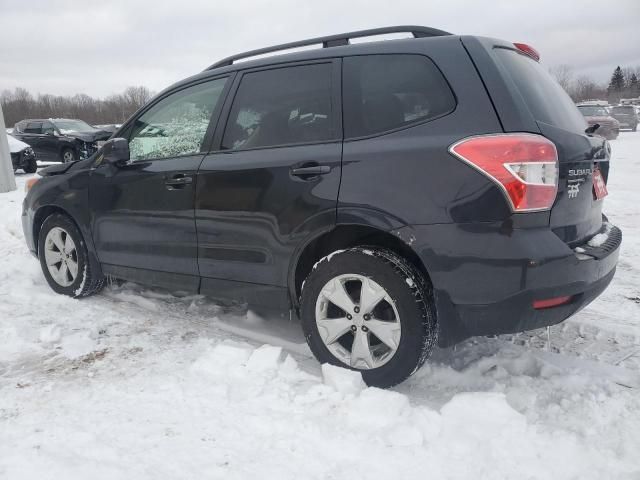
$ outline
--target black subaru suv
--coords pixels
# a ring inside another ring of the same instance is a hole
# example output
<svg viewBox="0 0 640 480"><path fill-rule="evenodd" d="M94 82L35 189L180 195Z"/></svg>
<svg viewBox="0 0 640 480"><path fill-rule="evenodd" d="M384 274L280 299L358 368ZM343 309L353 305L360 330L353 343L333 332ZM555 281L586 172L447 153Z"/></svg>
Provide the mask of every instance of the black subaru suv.
<svg viewBox="0 0 640 480"><path fill-rule="evenodd" d="M12 135L31 146L40 160L60 162L65 163L88 158L98 150L99 145L109 138L113 132L98 129L81 120L73 119L27 119L16 123Z"/></svg>
<svg viewBox="0 0 640 480"><path fill-rule="evenodd" d="M527 45L471 36L458 36L430 28L413 26L385 28L330 36L266 48L228 58L167 89L130 118L92 159L46 168L25 197L22 220L28 248L39 258L46 279L54 291L79 298L94 293L111 277L275 308L298 315L312 352L322 361L361 371L367 384L385 387L399 383L418 369L436 344L447 347L471 336L524 331L562 322L597 297L612 281L622 235L602 214L611 150L606 140L592 134L571 100L538 62L538 53ZM407 31L413 38L350 44L352 38ZM274 56L265 54L316 44L323 47Z"/></svg>

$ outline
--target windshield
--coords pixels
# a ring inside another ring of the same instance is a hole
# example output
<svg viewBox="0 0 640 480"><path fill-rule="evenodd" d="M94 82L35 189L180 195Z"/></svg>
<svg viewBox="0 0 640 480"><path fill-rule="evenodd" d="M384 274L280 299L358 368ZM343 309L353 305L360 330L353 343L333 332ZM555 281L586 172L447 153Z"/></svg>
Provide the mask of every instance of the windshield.
<svg viewBox="0 0 640 480"><path fill-rule="evenodd" d="M61 133L80 132L87 132L87 133L96 131L96 129L87 123L83 121L79 120L54 120L55 126L59 129Z"/></svg>
<svg viewBox="0 0 640 480"><path fill-rule="evenodd" d="M630 106L617 106L612 108L612 113L625 114L633 114L634 112L634 107Z"/></svg>
<svg viewBox="0 0 640 480"><path fill-rule="evenodd" d="M596 106L580 106L578 107L581 113L585 116L607 116L609 115L606 109L602 107Z"/></svg>

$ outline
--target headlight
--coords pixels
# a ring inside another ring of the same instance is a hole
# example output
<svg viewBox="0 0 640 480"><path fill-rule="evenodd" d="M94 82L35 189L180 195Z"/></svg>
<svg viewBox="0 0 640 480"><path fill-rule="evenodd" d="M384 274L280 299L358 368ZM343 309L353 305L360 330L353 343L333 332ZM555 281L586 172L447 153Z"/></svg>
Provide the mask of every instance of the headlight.
<svg viewBox="0 0 640 480"><path fill-rule="evenodd" d="M28 179L25 183L25 193L28 193L33 186L42 178L41 176L36 174L37 175L33 177Z"/></svg>
<svg viewBox="0 0 640 480"><path fill-rule="evenodd" d="M30 147L29 147L25 149L25 153L28 155L33 155L34 153L33 149Z"/></svg>

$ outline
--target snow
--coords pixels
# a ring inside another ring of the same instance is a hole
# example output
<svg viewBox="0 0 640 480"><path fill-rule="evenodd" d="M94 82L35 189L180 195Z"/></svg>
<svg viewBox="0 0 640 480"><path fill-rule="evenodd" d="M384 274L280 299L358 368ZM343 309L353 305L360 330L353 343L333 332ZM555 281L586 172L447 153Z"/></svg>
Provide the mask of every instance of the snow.
<svg viewBox="0 0 640 480"><path fill-rule="evenodd" d="M262 318L240 309L224 308L199 295L180 296L131 284L110 285L100 294L80 301L54 294L46 284L37 261L26 250L19 219L24 183L31 175L17 175L18 190L0 196L0 479L90 478L336 479L368 477L462 479L631 479L640 477L640 228L638 217L640 169L640 133L623 132L615 142L605 210L611 222L623 229L623 245L617 273L612 285L599 299L566 323L552 328L550 345L543 330L493 338L474 338L452 349L436 350L431 360L409 380L391 391L365 387L359 374L314 361L297 324L284 318Z"/></svg>
<svg viewBox="0 0 640 480"><path fill-rule="evenodd" d="M29 147L29 145L17 139L11 135L7 135L7 137L9 145L9 149L11 153L17 153Z"/></svg>
<svg viewBox="0 0 640 480"><path fill-rule="evenodd" d="M608 240L612 227L610 223L605 223L604 225L605 229L604 232L598 234L593 237L589 240L588 245L594 247L600 247Z"/></svg>

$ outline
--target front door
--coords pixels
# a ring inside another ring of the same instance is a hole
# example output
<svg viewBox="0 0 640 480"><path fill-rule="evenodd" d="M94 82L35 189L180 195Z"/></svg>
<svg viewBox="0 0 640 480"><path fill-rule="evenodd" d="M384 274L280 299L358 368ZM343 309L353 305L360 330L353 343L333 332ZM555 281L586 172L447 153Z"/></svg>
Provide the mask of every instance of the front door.
<svg viewBox="0 0 640 480"><path fill-rule="evenodd" d="M222 118L227 118L226 124L217 130L214 146L218 150L206 156L198 174L196 198L196 223L199 240L199 265L204 293L226 296L230 291L235 299L258 303L281 303L286 291L288 269L294 250L313 235L335 226L337 201L341 172L341 134L338 61L326 60L303 65L299 64L245 72L236 81L237 87L232 103L227 101Z"/></svg>
<svg viewBox="0 0 640 480"><path fill-rule="evenodd" d="M44 158L52 160L58 160L60 151L60 142L58 138L58 134L52 122L48 121L44 121L42 125L42 136L39 142L39 149L42 153Z"/></svg>
<svg viewBox="0 0 640 480"><path fill-rule="evenodd" d="M211 135L210 121L218 116L219 106L227 79L221 78L200 83L169 93L147 109L124 130L129 142L131 157L129 164L120 166L101 164L91 174L90 201L92 216L92 233L98 256L104 271L118 277L186 291L196 291L199 283L197 259L197 239L194 215L194 196L197 170L204 156L204 146L208 146L207 136Z"/></svg>

